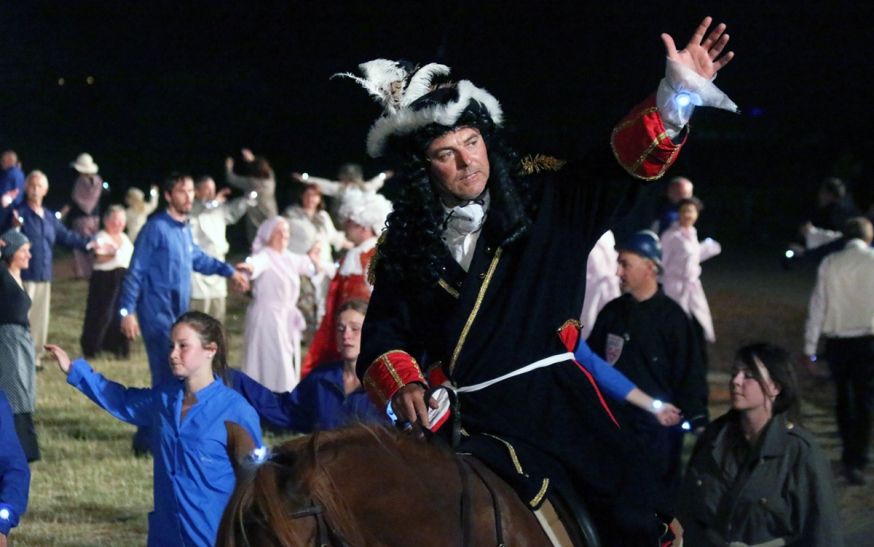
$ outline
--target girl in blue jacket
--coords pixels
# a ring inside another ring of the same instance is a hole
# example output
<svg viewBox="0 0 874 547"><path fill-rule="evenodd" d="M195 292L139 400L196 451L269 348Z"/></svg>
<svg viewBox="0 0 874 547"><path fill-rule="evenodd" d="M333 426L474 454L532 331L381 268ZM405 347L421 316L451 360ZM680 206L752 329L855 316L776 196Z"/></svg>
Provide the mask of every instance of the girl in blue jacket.
<svg viewBox="0 0 874 547"><path fill-rule="evenodd" d="M174 378L154 388L129 388L108 380L94 371L83 358L71 362L67 354L59 346L47 345L47 349L56 359L68 382L118 419L139 426L151 426L160 434L153 437L154 471L154 511L149 514L148 546L214 546L221 516L235 485L235 477L227 447L226 420L240 425L250 434L256 446L261 446L261 430L256 412L242 397L224 384L224 375L227 369L225 342L221 322L202 312L187 312L178 318L171 330L170 368Z"/></svg>

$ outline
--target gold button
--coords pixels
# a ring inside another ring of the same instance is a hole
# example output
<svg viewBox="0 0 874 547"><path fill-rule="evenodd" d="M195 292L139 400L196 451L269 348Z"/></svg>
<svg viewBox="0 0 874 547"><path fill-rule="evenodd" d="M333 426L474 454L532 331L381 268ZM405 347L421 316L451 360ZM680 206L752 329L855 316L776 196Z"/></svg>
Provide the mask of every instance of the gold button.
<svg viewBox="0 0 874 547"><path fill-rule="evenodd" d="M480 273L478 277L479 277L480 280L484 280L486 274L484 273Z"/></svg>

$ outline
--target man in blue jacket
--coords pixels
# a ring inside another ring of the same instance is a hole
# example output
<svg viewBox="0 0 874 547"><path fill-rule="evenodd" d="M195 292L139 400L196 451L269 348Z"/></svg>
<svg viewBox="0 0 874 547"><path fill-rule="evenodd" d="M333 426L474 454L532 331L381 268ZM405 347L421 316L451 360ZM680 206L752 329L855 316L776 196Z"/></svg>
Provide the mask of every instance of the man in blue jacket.
<svg viewBox="0 0 874 547"><path fill-rule="evenodd" d="M133 256L122 286L119 305L122 318L121 329L131 341L142 334L147 353L153 388L172 378L168 361L171 327L178 316L189 309L192 270L207 275L220 275L231 278L242 290L248 289L248 281L244 274L226 263L206 255L193 241L191 229L187 222L194 198L193 179L189 175L171 174L163 184L164 197L168 205L165 211L155 214L143 228L138 236ZM150 429L141 427L134 438L133 447L136 454L148 453Z"/></svg>
<svg viewBox="0 0 874 547"><path fill-rule="evenodd" d="M30 473L25 456L16 433L11 408L4 394L0 390L0 546L5 547L10 530L18 524L27 507L30 479Z"/></svg>

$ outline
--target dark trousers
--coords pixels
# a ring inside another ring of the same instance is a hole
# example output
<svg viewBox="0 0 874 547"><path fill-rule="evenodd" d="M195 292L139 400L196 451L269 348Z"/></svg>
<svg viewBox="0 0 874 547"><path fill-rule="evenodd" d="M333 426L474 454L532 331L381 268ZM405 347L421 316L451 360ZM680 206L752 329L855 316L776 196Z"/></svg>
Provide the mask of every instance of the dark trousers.
<svg viewBox="0 0 874 547"><path fill-rule="evenodd" d="M108 351L121 358L127 358L129 354L129 340L121 333L120 322L121 318L118 312L118 298L123 278L126 272L126 268L118 268L110 271L93 270L90 278L85 317L82 334L80 339L83 355L87 358L93 357L100 351Z"/></svg>
<svg viewBox="0 0 874 547"><path fill-rule="evenodd" d="M14 426L21 445L28 462L38 461L41 457L38 443L37 436L31 413L18 413L13 415Z"/></svg>
<svg viewBox="0 0 874 547"><path fill-rule="evenodd" d="M838 426L843 445L842 462L849 467L862 468L867 464L870 439L872 396L874 392L874 335L854 338L828 338L826 345L826 355L836 387L836 409Z"/></svg>

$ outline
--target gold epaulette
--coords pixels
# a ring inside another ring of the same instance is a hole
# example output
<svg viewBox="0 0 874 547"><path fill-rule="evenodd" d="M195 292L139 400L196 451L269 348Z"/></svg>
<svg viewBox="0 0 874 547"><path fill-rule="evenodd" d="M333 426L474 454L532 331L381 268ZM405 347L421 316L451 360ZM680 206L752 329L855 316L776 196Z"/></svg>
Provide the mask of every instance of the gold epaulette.
<svg viewBox="0 0 874 547"><path fill-rule="evenodd" d="M540 154L526 156L521 161L521 174L528 175L545 171L559 171L567 162L551 156Z"/></svg>
<svg viewBox="0 0 874 547"><path fill-rule="evenodd" d="M380 247L383 243L387 233L386 229L379 237L376 246L376 252L368 265L367 274L367 282L371 287L375 286L376 278L376 270L380 255Z"/></svg>

